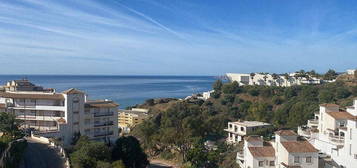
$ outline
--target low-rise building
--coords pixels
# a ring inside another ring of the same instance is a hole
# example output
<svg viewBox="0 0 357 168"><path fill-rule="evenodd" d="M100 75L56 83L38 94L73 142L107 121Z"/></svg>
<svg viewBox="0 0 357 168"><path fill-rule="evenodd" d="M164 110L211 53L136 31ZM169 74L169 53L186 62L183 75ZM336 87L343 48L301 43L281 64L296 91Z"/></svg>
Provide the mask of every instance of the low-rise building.
<svg viewBox="0 0 357 168"><path fill-rule="evenodd" d="M24 121L23 126L24 129L33 129L35 133L50 138L55 138L59 140L65 145L71 144L73 139L76 135L84 135L89 137L90 139L106 141L115 141L118 136L117 113L116 113L118 105L115 102L107 100L93 101L88 101L85 93L76 89L71 89L58 93L53 90L55 89L44 89L41 87L33 84L27 80L20 81L9 81L5 87L7 89L0 92L0 105L1 111L14 114L16 118Z"/></svg>
<svg viewBox="0 0 357 168"><path fill-rule="evenodd" d="M322 152L332 158L331 165L338 165L344 168L352 168L356 167L357 163L357 143L356 145L357 137L357 99L356 99L353 106L345 108L347 109L341 111L339 106L335 104L321 104L319 112L315 114L315 118L313 120L309 120L308 124L299 128L298 133L303 136L307 137L310 142L318 149Z"/></svg>
<svg viewBox="0 0 357 168"><path fill-rule="evenodd" d="M131 131L129 130L134 127L136 125L147 119L148 115L148 109L134 108L130 109L132 110L119 110L118 113L119 113L118 118L118 124L121 129L125 132L127 133Z"/></svg>
<svg viewBox="0 0 357 168"><path fill-rule="evenodd" d="M345 72L349 75L354 75L356 73L357 69L349 69Z"/></svg>
<svg viewBox="0 0 357 168"><path fill-rule="evenodd" d="M282 75L263 73L253 73L249 74L239 73L227 73L226 75L231 82L236 81L240 85L250 85L271 86L278 86L287 87L296 85L309 84L320 84L323 82L321 79L314 77L310 76L306 76L306 75L302 76L297 73L291 73L286 75Z"/></svg>
<svg viewBox="0 0 357 168"><path fill-rule="evenodd" d="M244 138L244 143L243 150L237 153L237 162L241 168L318 168L318 150L313 147L308 141L299 139L296 133L290 130L283 130L275 132L275 141L265 142L262 137L254 136L248 136Z"/></svg>
<svg viewBox="0 0 357 168"><path fill-rule="evenodd" d="M228 136L226 140L228 144L236 144L242 141L244 136L254 133L257 129L264 128L271 126L271 124L257 121L238 121L234 122L228 122L228 128L224 130L228 133Z"/></svg>

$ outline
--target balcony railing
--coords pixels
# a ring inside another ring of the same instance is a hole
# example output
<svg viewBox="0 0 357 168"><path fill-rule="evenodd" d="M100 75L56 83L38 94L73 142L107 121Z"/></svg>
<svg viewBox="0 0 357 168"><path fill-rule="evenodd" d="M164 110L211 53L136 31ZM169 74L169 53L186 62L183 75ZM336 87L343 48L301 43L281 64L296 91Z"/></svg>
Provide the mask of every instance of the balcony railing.
<svg viewBox="0 0 357 168"><path fill-rule="evenodd" d="M96 123L95 122L94 127L109 126L114 125L114 122L112 121L108 122L100 123Z"/></svg>
<svg viewBox="0 0 357 168"><path fill-rule="evenodd" d="M319 124L318 120L312 119L310 120L308 120L308 126L318 126L318 122Z"/></svg>
<svg viewBox="0 0 357 168"><path fill-rule="evenodd" d="M344 137L342 136L331 136L330 134L329 139L329 140L337 145L344 145Z"/></svg>
<svg viewBox="0 0 357 168"><path fill-rule="evenodd" d="M94 117L98 117L109 116L113 116L114 113L112 112L108 112L104 113L94 113Z"/></svg>
<svg viewBox="0 0 357 168"><path fill-rule="evenodd" d="M112 131L108 131L110 132L104 132L94 133L93 137L94 135L94 137L107 136L113 135L114 132Z"/></svg>

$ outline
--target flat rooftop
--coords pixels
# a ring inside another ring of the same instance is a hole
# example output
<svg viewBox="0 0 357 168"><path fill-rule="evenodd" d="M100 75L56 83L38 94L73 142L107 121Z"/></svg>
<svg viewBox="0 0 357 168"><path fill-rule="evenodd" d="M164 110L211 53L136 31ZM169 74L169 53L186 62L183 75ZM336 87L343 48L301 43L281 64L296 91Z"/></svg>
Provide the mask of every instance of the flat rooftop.
<svg viewBox="0 0 357 168"><path fill-rule="evenodd" d="M266 126L270 126L271 124L258 121L238 121L234 122L228 122L230 123L243 126L247 127L251 127Z"/></svg>

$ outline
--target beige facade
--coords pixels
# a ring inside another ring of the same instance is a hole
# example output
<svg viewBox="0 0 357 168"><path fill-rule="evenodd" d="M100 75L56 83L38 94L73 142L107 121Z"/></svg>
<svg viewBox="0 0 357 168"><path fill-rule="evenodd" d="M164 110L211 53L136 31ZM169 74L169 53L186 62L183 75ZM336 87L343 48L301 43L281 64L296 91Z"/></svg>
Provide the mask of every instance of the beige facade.
<svg viewBox="0 0 357 168"><path fill-rule="evenodd" d="M119 110L118 113L118 124L121 129L125 132L130 132L130 129L140 123L147 119L148 115L148 110L146 109L134 108L130 110Z"/></svg>

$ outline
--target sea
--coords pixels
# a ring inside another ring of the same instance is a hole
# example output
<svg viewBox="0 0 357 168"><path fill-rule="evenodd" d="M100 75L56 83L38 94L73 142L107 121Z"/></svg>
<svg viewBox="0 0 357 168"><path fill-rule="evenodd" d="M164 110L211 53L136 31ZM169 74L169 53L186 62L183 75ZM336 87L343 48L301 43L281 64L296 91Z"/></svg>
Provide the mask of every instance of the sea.
<svg viewBox="0 0 357 168"><path fill-rule="evenodd" d="M76 88L86 92L88 96L88 99L94 100L99 99L110 99L120 104L120 108L124 109L124 108L138 104L144 103L146 99L157 98L184 98L195 93L200 93L211 90L213 82L217 79L213 76L114 76L92 75L0 75L0 84L2 85L11 80L26 79L37 85L47 88L54 88L58 92L66 90L70 88Z"/></svg>

